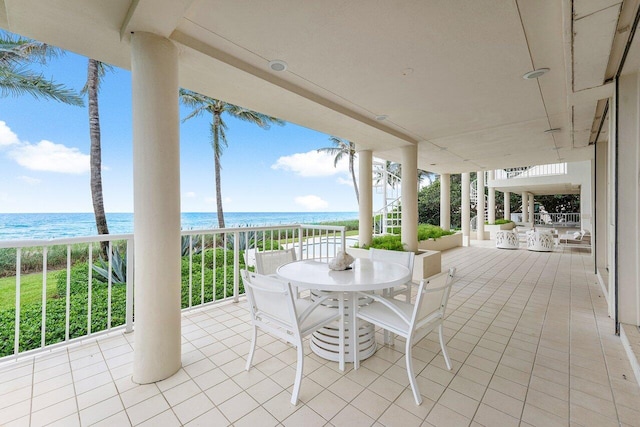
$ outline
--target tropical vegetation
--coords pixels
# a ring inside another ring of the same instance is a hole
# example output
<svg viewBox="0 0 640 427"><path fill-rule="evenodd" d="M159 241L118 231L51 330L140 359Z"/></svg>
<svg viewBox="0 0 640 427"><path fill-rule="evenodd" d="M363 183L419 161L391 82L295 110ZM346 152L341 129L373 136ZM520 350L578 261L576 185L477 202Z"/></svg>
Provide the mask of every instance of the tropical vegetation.
<svg viewBox="0 0 640 427"><path fill-rule="evenodd" d="M317 152L323 152L334 156L334 167L337 167L338 163L345 157L348 159L348 166L352 179L357 201L359 202L359 193L356 176L355 175L355 160L356 152L355 143L331 135L329 139L334 146L317 149Z"/></svg>
<svg viewBox="0 0 640 427"><path fill-rule="evenodd" d="M29 64L45 64L47 60L61 55L63 51L41 42L20 37L11 36L5 32L0 32L0 96L4 97L11 96L21 96L27 94L37 99L43 98L81 107L84 103L81 96L74 90L45 77L41 74L29 69Z"/></svg>
<svg viewBox="0 0 640 427"><path fill-rule="evenodd" d="M210 132L211 139L210 143L214 153L214 165L216 200L218 224L219 228L225 228L224 214L222 203L221 174L221 157L225 148L229 145L226 134L227 126L223 118L224 114L256 125L264 129L269 129L272 124L284 125L284 121L264 114L216 99L185 89L180 89L179 95L181 102L193 110L181 121L183 122L206 113L211 115Z"/></svg>

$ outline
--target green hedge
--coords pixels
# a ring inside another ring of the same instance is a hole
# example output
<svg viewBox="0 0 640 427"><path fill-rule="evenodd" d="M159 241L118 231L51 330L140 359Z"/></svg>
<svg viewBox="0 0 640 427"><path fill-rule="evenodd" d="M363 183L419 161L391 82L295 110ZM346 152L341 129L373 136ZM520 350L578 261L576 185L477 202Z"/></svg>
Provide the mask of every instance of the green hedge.
<svg viewBox="0 0 640 427"><path fill-rule="evenodd" d="M219 248L206 250L204 256L205 266L204 285L205 295L204 302L213 301L213 285L215 273L215 300L224 298L224 289L226 285L227 297L233 296L233 251ZM87 335L88 304L88 276L89 266L87 262L79 262L71 268L70 281L70 301L69 338L75 338ZM46 301L46 324L45 345L54 344L65 340L65 322L67 278L66 269L56 273L56 295ZM41 347L42 307L41 301L21 304L19 350L22 352ZM107 329L108 284L99 280L94 273L92 283L92 333ZM0 358L14 353L15 307L0 311ZM111 327L123 325L126 319L126 284L112 284L112 297L111 308L112 312ZM199 305L201 301L201 278L202 255L193 255L192 306ZM189 307L189 256L184 256L181 262L181 308ZM240 269L245 268L243 256L240 252ZM244 294L244 287L240 278L239 291ZM216 267L213 271L214 256L216 261ZM227 267L223 266L226 255Z"/></svg>

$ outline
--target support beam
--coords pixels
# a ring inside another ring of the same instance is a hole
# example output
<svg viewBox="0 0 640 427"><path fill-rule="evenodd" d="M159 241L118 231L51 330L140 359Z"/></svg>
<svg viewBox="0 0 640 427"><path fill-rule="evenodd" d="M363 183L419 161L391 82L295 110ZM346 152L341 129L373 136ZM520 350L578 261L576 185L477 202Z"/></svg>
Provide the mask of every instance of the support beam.
<svg viewBox="0 0 640 427"><path fill-rule="evenodd" d="M470 173L461 173L461 226L463 237L463 245L468 247L470 239Z"/></svg>
<svg viewBox="0 0 640 427"><path fill-rule="evenodd" d="M408 145L401 148L402 184L401 188L402 206L401 205L402 213L401 232L402 242L405 246L406 250L416 252L418 248L417 228L418 222L418 201L417 145Z"/></svg>
<svg viewBox="0 0 640 427"><path fill-rule="evenodd" d="M181 326L180 201L179 124L178 96L178 50L170 40L149 33L137 32L132 35L131 52L133 131L133 161L135 276L135 335L133 373L133 381L137 383L151 383L167 378L179 370L181 366Z"/></svg>
<svg viewBox="0 0 640 427"><path fill-rule="evenodd" d="M450 230L450 187L450 174L441 174L440 179L440 227L445 230Z"/></svg>
<svg viewBox="0 0 640 427"><path fill-rule="evenodd" d="M477 174L477 216L476 225L477 223L476 232L477 230L476 237L477 240L484 240L485 211L484 175L484 171L478 171Z"/></svg>
<svg viewBox="0 0 640 427"><path fill-rule="evenodd" d="M373 185L372 180L372 150L363 150L358 152L359 172L358 178L359 192L359 243L360 247L371 244L373 231L373 214L372 189Z"/></svg>

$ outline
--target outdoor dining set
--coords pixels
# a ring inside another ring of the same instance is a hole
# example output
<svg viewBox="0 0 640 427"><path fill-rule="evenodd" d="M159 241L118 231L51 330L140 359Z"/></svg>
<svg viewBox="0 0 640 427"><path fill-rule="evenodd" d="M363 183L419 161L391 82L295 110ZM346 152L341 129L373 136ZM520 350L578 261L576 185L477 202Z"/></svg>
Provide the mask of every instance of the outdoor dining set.
<svg viewBox="0 0 640 427"><path fill-rule="evenodd" d="M560 247L590 247L589 236L588 232L583 230L572 232L568 232L560 234L557 229L537 227L539 228L517 227L516 229L510 230L501 230L496 232L496 248L503 249L519 249L523 242L527 250L538 252L551 252Z"/></svg>
<svg viewBox="0 0 640 427"><path fill-rule="evenodd" d="M297 351L297 363L291 403L297 405L303 375L304 357L303 341L308 335L311 350L320 357L337 362L340 370L345 371L345 363L352 363L357 370L361 361L373 355L377 349L375 327L383 328L385 344L393 344L395 335L404 338L407 374L416 404L420 405L422 400L412 363L412 347L431 331L437 330L443 356L447 367L451 369L443 334L443 320L455 273L453 268L415 283L411 282L415 253L369 249L369 258L351 259L349 255L338 253L335 257L346 256L351 263L328 263L310 259L296 260L294 249L255 252L255 271L242 270L242 277L248 299L253 329L250 349L245 368L250 371L260 329L291 344Z"/></svg>

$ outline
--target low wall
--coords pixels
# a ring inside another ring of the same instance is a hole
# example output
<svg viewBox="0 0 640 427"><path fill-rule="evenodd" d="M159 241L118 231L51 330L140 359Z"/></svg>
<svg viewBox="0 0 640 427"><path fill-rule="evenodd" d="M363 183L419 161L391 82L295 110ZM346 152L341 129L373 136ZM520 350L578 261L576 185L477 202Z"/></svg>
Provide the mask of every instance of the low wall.
<svg viewBox="0 0 640 427"><path fill-rule="evenodd" d="M416 254L414 262L414 268L412 280L417 282L424 278L434 275L441 272L441 251L425 250L421 250ZM355 258L369 258L368 249L355 248L349 247L346 252Z"/></svg>
<svg viewBox="0 0 640 427"><path fill-rule="evenodd" d="M424 240L418 242L418 248L421 250L444 251L457 247L462 246L462 232L458 232L452 235L444 236L434 240Z"/></svg>

